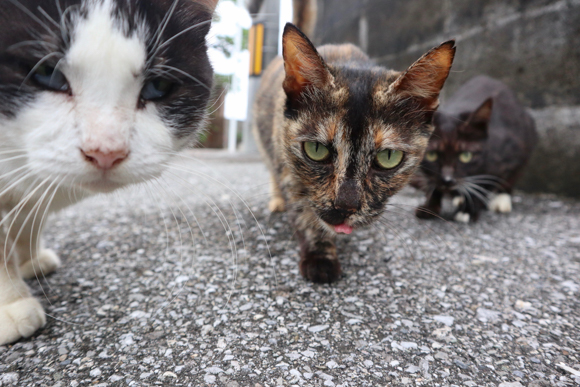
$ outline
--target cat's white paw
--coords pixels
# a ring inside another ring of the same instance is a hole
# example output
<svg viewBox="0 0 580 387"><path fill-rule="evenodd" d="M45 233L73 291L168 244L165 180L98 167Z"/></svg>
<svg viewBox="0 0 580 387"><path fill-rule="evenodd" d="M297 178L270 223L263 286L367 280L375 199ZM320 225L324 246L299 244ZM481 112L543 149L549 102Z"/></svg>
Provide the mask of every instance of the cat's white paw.
<svg viewBox="0 0 580 387"><path fill-rule="evenodd" d="M454 216L455 221L463 223L469 223L470 219L470 215L467 213L459 212Z"/></svg>
<svg viewBox="0 0 580 387"><path fill-rule="evenodd" d="M22 278L27 279L38 277L40 278L51 273L61 266L61 262L58 256L50 249L42 249L36 258L33 258L27 261L20 266L20 271Z"/></svg>
<svg viewBox="0 0 580 387"><path fill-rule="evenodd" d="M463 196L455 196L452 201L452 203L455 208L459 207L464 204L465 200Z"/></svg>
<svg viewBox="0 0 580 387"><path fill-rule="evenodd" d="M271 212L284 212L285 210L285 202L283 198L279 197L272 197L270 201L268 207Z"/></svg>
<svg viewBox="0 0 580 387"><path fill-rule="evenodd" d="M498 194L490 201L489 208L492 211L500 213L508 213L512 211L512 206L511 195L506 193Z"/></svg>
<svg viewBox="0 0 580 387"><path fill-rule="evenodd" d="M20 299L10 304L0 306L0 345L11 343L23 337L25 338L31 336L36 330L45 325L46 321L44 310L38 301L32 297Z"/></svg>

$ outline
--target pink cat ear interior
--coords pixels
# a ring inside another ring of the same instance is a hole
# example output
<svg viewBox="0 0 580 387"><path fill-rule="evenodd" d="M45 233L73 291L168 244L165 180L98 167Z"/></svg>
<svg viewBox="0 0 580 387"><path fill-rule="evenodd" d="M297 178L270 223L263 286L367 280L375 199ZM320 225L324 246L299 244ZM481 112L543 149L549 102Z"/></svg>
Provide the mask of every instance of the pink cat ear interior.
<svg viewBox="0 0 580 387"><path fill-rule="evenodd" d="M425 110L435 110L439 103L438 96L449 74L456 50L454 40L450 40L430 50L409 67L393 84L393 89L397 92L410 97L418 99Z"/></svg>
<svg viewBox="0 0 580 387"><path fill-rule="evenodd" d="M323 60L310 40L296 27L290 23L287 23L284 30L283 37L283 54L286 77L283 83L283 87L289 98L293 100L298 99L307 87L323 88L332 80L332 76Z"/></svg>

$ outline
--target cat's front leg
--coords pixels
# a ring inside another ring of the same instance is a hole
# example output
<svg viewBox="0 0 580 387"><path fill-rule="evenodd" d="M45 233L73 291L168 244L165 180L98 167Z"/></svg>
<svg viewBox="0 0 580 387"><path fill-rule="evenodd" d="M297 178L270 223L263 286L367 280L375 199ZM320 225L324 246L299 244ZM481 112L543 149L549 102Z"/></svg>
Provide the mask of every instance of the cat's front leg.
<svg viewBox="0 0 580 387"><path fill-rule="evenodd" d="M278 183L272 175L270 178L270 199L268 207L271 212L285 212L285 201Z"/></svg>
<svg viewBox="0 0 580 387"><path fill-rule="evenodd" d="M300 245L300 258L299 267L301 275L311 281L317 283L330 283L338 280L341 274L341 267L337 255L335 240L335 236L319 227L318 221L315 216L307 211L303 211L296 216L295 224Z"/></svg>
<svg viewBox="0 0 580 387"><path fill-rule="evenodd" d="M416 217L422 219L431 219L438 218L441 211L441 207L442 193L438 190L434 190L431 195L427 197L425 204L416 208L415 213Z"/></svg>
<svg viewBox="0 0 580 387"><path fill-rule="evenodd" d="M455 213L454 218L455 221L463 223L476 222L479 218L481 211L486 208L486 204L477 197L471 197L468 199L463 201L463 202L459 207L458 211Z"/></svg>
<svg viewBox="0 0 580 387"><path fill-rule="evenodd" d="M61 264L59 257L51 250L43 248L41 234L44 227L37 218L27 215L35 209L29 208L25 211L21 211L19 215L11 224L9 237L15 242L15 249L18 255L20 264L20 273L23 279L27 279L46 276L56 270ZM43 213L47 208L42 208Z"/></svg>
<svg viewBox="0 0 580 387"><path fill-rule="evenodd" d="M36 330L45 325L46 319L44 311L38 300L32 296L27 286L21 277L18 266L18 258L16 254L12 254L9 259L4 254L10 252L12 246L9 244L0 248L0 346L16 341L21 338L31 336ZM8 240L0 232L0 237L3 241Z"/></svg>

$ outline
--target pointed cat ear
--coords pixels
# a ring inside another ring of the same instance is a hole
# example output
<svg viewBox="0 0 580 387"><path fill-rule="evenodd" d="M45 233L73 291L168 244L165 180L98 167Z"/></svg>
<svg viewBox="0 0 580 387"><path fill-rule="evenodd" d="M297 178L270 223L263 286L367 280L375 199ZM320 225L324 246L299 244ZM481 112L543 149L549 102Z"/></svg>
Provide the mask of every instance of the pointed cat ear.
<svg viewBox="0 0 580 387"><path fill-rule="evenodd" d="M307 87L312 86L320 89L331 83L333 78L326 65L314 46L310 41L297 27L290 23L287 23L284 30L283 37L283 54L285 71L286 75L283 83L283 87L290 101L297 101Z"/></svg>
<svg viewBox="0 0 580 387"><path fill-rule="evenodd" d="M486 137L487 135L488 124L491 117L493 104L493 98L488 98L474 111L471 113L464 113L459 117L465 121L465 125L463 125L462 131L467 133L471 133L474 137Z"/></svg>
<svg viewBox="0 0 580 387"><path fill-rule="evenodd" d="M439 94L448 76L455 54L455 40L450 40L431 50L424 55L414 63L394 82L392 86L395 91L416 99L420 101L424 110L435 110L439 104Z"/></svg>
<svg viewBox="0 0 580 387"><path fill-rule="evenodd" d="M483 102L477 110L472 113L469 117L468 122L473 125L479 125L483 124L487 125L491 117L493 104L493 98L489 98Z"/></svg>

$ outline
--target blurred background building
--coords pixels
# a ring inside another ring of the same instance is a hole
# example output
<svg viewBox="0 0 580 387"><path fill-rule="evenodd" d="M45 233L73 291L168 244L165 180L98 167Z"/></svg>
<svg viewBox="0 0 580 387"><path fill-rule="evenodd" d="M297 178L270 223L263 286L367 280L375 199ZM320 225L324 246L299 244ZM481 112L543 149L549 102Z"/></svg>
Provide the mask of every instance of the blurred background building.
<svg viewBox="0 0 580 387"><path fill-rule="evenodd" d="M379 64L392 69L404 69L431 47L451 38L457 40L457 53L452 72L442 94L443 101L463 83L475 75L484 74L499 79L511 87L536 120L540 141L524 177L519 184L521 189L534 192L548 192L580 197L580 0L322 0L318 0L318 22L312 39L316 45L349 42L357 45ZM254 14L252 19L265 22L268 58L278 51L276 44L279 31L281 0L264 0L259 14Z"/></svg>

